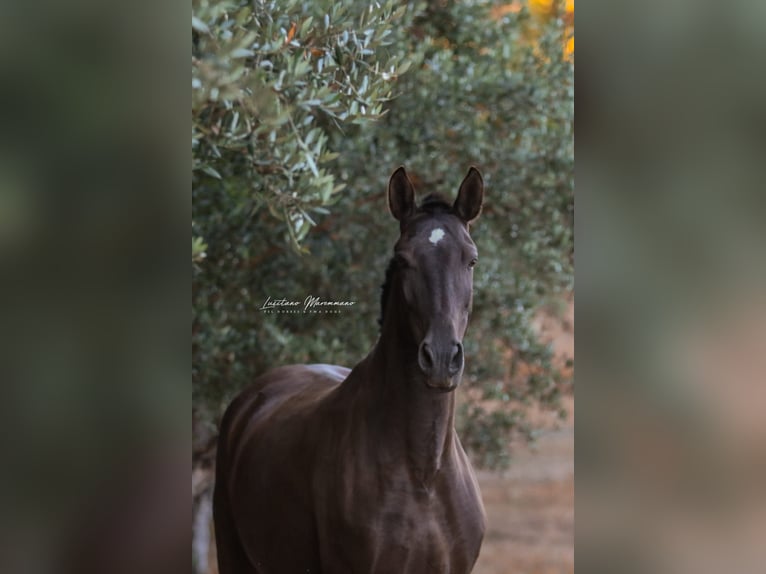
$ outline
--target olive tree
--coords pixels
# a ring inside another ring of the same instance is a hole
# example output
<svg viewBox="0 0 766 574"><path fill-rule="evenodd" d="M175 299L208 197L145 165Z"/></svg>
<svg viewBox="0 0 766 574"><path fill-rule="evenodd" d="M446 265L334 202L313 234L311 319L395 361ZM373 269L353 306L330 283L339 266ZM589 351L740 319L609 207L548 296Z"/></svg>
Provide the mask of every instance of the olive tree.
<svg viewBox="0 0 766 574"><path fill-rule="evenodd" d="M351 366L368 352L376 340L380 285L399 228L387 212L385 190L389 173L404 163L420 194L437 191L452 196L471 163L483 172L487 188L484 211L471 232L481 253L476 271L474 311L466 341L466 365L459 420L461 437L478 462L494 467L508 464L509 439L516 433L529 437L522 406L533 402L556 409L558 397L571 386L532 327L532 319L539 308L573 289L573 64L566 50L571 33L560 7L553 5L546 19L490 2L356 3L346 2L195 3L193 24L193 374L195 415L211 427L231 396L266 368L292 362L329 362ZM309 294L356 303L339 314L266 314L260 309L266 296L302 299Z"/></svg>

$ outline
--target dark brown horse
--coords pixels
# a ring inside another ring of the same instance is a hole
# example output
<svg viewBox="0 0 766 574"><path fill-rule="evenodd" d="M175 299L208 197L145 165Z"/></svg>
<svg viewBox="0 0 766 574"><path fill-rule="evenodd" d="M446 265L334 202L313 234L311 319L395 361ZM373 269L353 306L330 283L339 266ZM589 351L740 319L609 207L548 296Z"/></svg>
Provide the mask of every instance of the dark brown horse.
<svg viewBox="0 0 766 574"><path fill-rule="evenodd" d="M483 198L483 181L478 171L471 167L452 206L433 194L416 207L413 187L402 167L391 176L388 192L389 206L402 231L384 283L380 338L371 353L352 369L328 365L295 365L278 368L262 376L233 400L223 418L220 431L214 499L214 515L220 574L465 574L471 571L478 556L485 528L485 515L474 473L454 429L455 390L461 379L464 363L462 342L472 305L472 271L478 253L469 233L469 222L478 216Z"/></svg>

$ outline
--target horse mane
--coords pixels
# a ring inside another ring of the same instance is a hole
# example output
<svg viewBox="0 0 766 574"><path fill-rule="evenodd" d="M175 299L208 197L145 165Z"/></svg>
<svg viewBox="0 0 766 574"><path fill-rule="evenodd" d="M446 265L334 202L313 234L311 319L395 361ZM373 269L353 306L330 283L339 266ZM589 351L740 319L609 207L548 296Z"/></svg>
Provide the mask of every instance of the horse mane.
<svg viewBox="0 0 766 574"><path fill-rule="evenodd" d="M378 321L379 329L382 331L385 314L386 304L393 279L393 276L398 266L396 259L392 257L386 270L384 282L381 287L381 312Z"/></svg>
<svg viewBox="0 0 766 574"><path fill-rule="evenodd" d="M422 200L415 214L428 214L451 213L453 209L452 204L442 195L438 193L431 193ZM379 328L382 330L383 322L385 316L386 304L393 279L394 272L397 270L398 266L396 259L392 257L386 269L384 282L381 286L381 312L378 321Z"/></svg>

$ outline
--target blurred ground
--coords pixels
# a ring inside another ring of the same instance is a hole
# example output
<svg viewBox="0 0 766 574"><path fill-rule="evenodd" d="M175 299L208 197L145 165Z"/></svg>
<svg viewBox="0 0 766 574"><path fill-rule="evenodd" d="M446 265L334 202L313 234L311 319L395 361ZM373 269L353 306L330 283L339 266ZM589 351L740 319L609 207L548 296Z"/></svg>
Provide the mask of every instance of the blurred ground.
<svg viewBox="0 0 766 574"><path fill-rule="evenodd" d="M512 447L513 456L509 470L503 473L481 471L477 473L488 520L488 528L479 558L473 574L566 574L574 571L574 398L570 396L561 401L569 416L564 421L556 420L552 414L530 409L526 415L540 433L537 441L530 446L520 444ZM551 342L557 356L574 358L574 300L570 298L559 306L558 312L541 314L535 322L543 337Z"/></svg>
<svg viewBox="0 0 766 574"><path fill-rule="evenodd" d="M517 447L509 470L502 474L486 471L477 472L487 514L488 528L474 574L558 574L574 572L574 436L572 416L557 429L551 428L544 430L533 448ZM568 408L573 408L574 402L570 398Z"/></svg>

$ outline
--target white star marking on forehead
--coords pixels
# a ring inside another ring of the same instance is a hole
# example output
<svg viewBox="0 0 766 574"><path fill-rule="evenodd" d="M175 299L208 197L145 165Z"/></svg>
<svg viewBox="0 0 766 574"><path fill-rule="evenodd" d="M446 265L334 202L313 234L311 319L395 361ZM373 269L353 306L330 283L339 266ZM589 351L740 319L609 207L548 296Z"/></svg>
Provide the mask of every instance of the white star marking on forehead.
<svg viewBox="0 0 766 574"><path fill-rule="evenodd" d="M430 242L435 245L439 243L443 239L445 232L440 228L435 228L431 233L429 239Z"/></svg>

